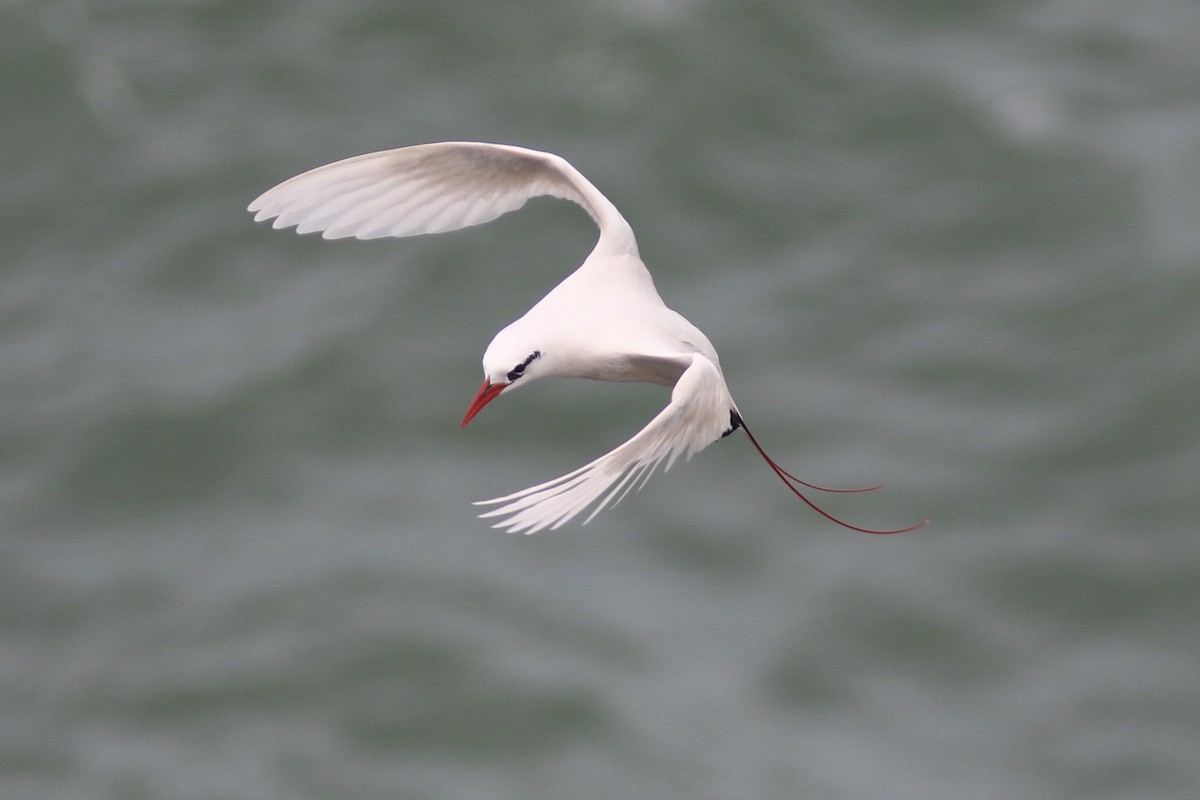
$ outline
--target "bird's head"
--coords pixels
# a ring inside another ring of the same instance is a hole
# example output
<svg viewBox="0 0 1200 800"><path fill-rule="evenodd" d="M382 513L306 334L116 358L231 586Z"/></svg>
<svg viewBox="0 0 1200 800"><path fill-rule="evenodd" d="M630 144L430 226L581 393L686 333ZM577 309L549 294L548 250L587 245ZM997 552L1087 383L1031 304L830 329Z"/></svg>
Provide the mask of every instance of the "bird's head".
<svg viewBox="0 0 1200 800"><path fill-rule="evenodd" d="M542 351L527 342L520 342L502 335L503 330L489 346L483 357L485 378L471 402L460 426L465 427L482 408L502 393L513 388L518 382L527 383L545 373L545 364Z"/></svg>

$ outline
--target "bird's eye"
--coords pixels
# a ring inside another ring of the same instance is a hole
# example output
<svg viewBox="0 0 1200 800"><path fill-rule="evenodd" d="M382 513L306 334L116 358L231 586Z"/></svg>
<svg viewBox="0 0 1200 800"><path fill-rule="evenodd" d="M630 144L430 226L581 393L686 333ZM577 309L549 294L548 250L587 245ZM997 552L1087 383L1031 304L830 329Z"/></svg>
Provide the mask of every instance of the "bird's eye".
<svg viewBox="0 0 1200 800"><path fill-rule="evenodd" d="M531 362L542 355L540 351L535 351L522 362L516 365L511 371L507 373L507 377L510 383L520 377Z"/></svg>

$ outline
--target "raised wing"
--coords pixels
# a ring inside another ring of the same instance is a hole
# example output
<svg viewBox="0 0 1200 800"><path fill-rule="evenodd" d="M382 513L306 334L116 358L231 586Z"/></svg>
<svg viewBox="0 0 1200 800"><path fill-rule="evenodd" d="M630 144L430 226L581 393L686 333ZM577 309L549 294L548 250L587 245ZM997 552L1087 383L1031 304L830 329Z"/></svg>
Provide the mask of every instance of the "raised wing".
<svg viewBox="0 0 1200 800"><path fill-rule="evenodd" d="M475 505L497 505L501 506L481 514L481 518L502 518L493 527L530 534L547 528L556 529L594 504L583 525L605 508L615 505L631 490L640 489L662 462L668 470L682 454L688 458L718 439L729 429L734 406L721 373L709 358L695 353L673 389L670 403L644 428L628 441L592 462L559 478L492 500L478 501Z"/></svg>
<svg viewBox="0 0 1200 800"><path fill-rule="evenodd" d="M272 188L254 200L248 207L258 221L273 219L273 228L297 227L297 233L321 232L325 239L351 237L366 239L445 232L486 222L523 206L530 197L548 195L578 202L593 218L601 229L601 241L633 242L631 229L614 206L570 164L557 155L513 146L470 142L443 142L400 148L353 157L307 171Z"/></svg>

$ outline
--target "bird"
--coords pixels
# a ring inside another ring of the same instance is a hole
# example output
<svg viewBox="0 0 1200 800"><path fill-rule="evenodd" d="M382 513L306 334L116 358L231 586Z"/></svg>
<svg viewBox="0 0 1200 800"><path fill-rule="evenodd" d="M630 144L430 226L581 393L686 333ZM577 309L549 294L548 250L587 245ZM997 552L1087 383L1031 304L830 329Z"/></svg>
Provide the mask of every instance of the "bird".
<svg viewBox="0 0 1200 800"><path fill-rule="evenodd" d="M883 488L829 489L799 480L770 457L752 434L731 395L714 346L702 331L663 302L641 257L632 228L613 203L562 156L508 144L459 141L418 144L351 157L306 171L265 191L247 206L256 221L273 220L273 229L295 227L297 234L320 233L324 239L400 237L447 232L484 223L522 207L531 197L548 196L572 201L584 209L600 230L595 245L585 260L522 316L497 332L482 356L484 378L460 422L463 429L488 404L540 379L565 378L657 384L671 388L669 403L627 442L563 476L476 505L489 509L479 515L507 531L529 533L558 528L587 511L583 525L643 485L661 464L665 472L682 456L684 460L740 429L783 483L807 505L832 522L861 533L892 534L917 530L929 520L894 530L877 530L850 524L819 507L802 489L831 492L863 492Z"/></svg>

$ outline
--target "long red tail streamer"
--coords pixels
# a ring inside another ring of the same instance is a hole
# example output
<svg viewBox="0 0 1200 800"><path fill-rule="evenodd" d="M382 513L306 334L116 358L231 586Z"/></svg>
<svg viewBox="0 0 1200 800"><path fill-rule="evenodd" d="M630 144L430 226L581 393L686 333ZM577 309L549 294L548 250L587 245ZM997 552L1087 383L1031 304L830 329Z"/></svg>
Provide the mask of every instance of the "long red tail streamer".
<svg viewBox="0 0 1200 800"><path fill-rule="evenodd" d="M845 522L818 506L797 488L795 484L814 490L831 493L857 493L873 491L883 488L883 485L853 489L832 489L819 486L801 480L785 470L764 451L739 415L737 421L748 437L755 448L775 473L793 493L812 509L824 517L841 526L857 532L878 535L887 535L910 532L924 527L929 520L925 519L913 525L904 528L892 530L879 530L864 528Z"/></svg>

